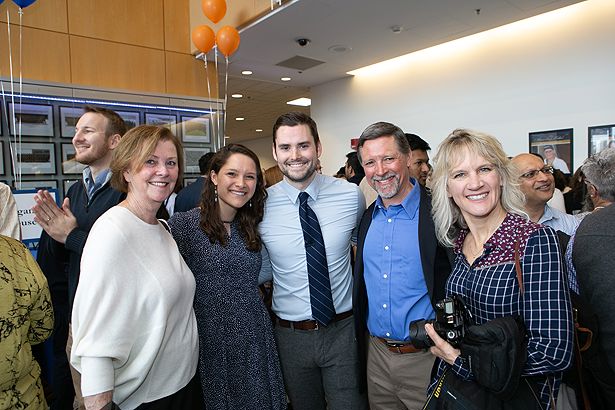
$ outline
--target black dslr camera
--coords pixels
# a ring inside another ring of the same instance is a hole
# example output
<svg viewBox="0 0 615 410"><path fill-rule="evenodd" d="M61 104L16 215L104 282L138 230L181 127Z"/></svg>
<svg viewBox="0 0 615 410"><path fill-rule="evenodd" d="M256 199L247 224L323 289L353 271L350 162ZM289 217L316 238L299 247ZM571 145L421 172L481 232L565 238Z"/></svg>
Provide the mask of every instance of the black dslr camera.
<svg viewBox="0 0 615 410"><path fill-rule="evenodd" d="M415 347L424 349L434 345L433 341L429 338L425 331L424 325L427 323L433 324L434 330L444 339L454 347L458 347L465 335L467 326L472 325L472 318L470 313L466 308L461 297L457 295L453 295L436 303L436 320L428 320L422 319L411 322L409 326L411 342Z"/></svg>

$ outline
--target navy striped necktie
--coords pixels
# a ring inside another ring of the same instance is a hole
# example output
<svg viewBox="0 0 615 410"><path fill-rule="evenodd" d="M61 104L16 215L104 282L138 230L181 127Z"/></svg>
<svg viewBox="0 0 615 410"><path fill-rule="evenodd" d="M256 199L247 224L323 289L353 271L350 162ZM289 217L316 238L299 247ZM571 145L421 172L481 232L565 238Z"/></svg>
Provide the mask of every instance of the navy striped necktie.
<svg viewBox="0 0 615 410"><path fill-rule="evenodd" d="M306 251L306 256L312 313L314 319L323 325L327 325L335 315L335 309L333 303L329 274L323 237L317 217L314 212L307 203L309 195L304 191L299 194L300 207L299 205L299 213L304 239Z"/></svg>

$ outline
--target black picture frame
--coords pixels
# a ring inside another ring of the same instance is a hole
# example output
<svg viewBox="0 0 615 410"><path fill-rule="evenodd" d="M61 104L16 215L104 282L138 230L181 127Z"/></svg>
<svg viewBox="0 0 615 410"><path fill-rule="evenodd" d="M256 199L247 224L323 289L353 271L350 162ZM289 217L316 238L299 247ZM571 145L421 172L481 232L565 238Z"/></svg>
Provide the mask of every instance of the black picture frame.
<svg viewBox="0 0 615 410"><path fill-rule="evenodd" d="M26 142L14 146L15 163L16 167L21 169L21 175L56 175L56 162L55 147L54 143Z"/></svg>
<svg viewBox="0 0 615 410"><path fill-rule="evenodd" d="M123 110L121 111L115 111L124 121L126 125L127 130L131 129L142 124L141 119L141 113L138 111L129 111Z"/></svg>
<svg viewBox="0 0 615 410"><path fill-rule="evenodd" d="M18 119L21 119L21 135L31 137L54 137L54 125L53 106L48 104L18 103L14 104L11 102L7 102L7 107L9 131L10 135L16 135L14 127L19 127ZM19 105L20 109L14 114L14 109ZM13 114L15 117L15 124L13 124Z"/></svg>
<svg viewBox="0 0 615 410"><path fill-rule="evenodd" d="M177 136L177 115L173 114L165 113L153 113L145 112L145 124L151 125L162 126L170 129L173 134Z"/></svg>
<svg viewBox="0 0 615 410"><path fill-rule="evenodd" d="M53 189L58 189L58 184L56 180L21 180L21 190L29 190L48 189L46 190ZM16 181L14 181L13 185L16 185ZM16 190L18 188L15 186Z"/></svg>
<svg viewBox="0 0 615 410"><path fill-rule="evenodd" d="M73 107L61 106L59 108L60 120L59 118L60 126L60 136L63 138L73 138L75 132L75 128L79 119L83 114L83 107L71 106Z"/></svg>
<svg viewBox="0 0 615 410"><path fill-rule="evenodd" d="M546 164L551 164L555 168L560 170L566 174L571 174L574 169L573 162L573 146L574 132L573 128L562 129L532 132L529 133L529 152L540 154L543 158Z"/></svg>
<svg viewBox="0 0 615 410"><path fill-rule="evenodd" d="M181 116L182 140L184 142L207 144L211 144L211 128L210 119L204 115L202 116Z"/></svg>
<svg viewBox="0 0 615 410"><path fill-rule="evenodd" d="M75 154L75 150L74 146L70 143L61 143L61 156L62 174L67 175L82 174L83 170L86 166L74 160Z"/></svg>
<svg viewBox="0 0 615 410"><path fill-rule="evenodd" d="M184 174L200 174L200 170L198 162L201 156L211 151L210 147L184 147L184 163L185 161L184 170Z"/></svg>
<svg viewBox="0 0 615 410"><path fill-rule="evenodd" d="M588 127L588 156L593 155L601 151L606 148L615 147L615 124L607 124L609 125L592 126Z"/></svg>

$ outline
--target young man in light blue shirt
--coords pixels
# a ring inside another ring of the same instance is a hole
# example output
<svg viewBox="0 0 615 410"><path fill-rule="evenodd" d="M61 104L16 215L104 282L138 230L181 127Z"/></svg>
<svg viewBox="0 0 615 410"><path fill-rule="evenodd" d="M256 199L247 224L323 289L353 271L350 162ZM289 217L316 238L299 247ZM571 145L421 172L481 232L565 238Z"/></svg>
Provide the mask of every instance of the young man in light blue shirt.
<svg viewBox="0 0 615 410"><path fill-rule="evenodd" d="M269 188L264 217L258 229L270 260L264 259L262 277L273 276L273 296L272 309L276 315L275 334L287 392L294 410L332 410L363 409L367 407L365 396L359 392L359 365L352 310L351 240L364 209L364 199L357 185L316 172L322 149L315 122L303 113L289 113L279 117L273 128L273 154L284 176L284 180ZM325 254L319 266L327 271L323 293L332 307L330 317L325 319L318 318L312 266L309 262L311 241L306 235L304 223L300 218L300 206L312 209L320 228L319 241L324 241Z"/></svg>

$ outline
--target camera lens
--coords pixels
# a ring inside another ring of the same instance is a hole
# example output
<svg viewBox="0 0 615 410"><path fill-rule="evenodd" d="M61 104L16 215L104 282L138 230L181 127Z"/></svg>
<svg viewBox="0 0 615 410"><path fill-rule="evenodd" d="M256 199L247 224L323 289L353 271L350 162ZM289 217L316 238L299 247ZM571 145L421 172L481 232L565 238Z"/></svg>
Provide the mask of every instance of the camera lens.
<svg viewBox="0 0 615 410"><path fill-rule="evenodd" d="M434 320L427 320L423 319L411 322L409 328L409 333L411 341L415 348L423 349L427 348L434 345L434 344L427 334L424 327L426 323L434 323Z"/></svg>

